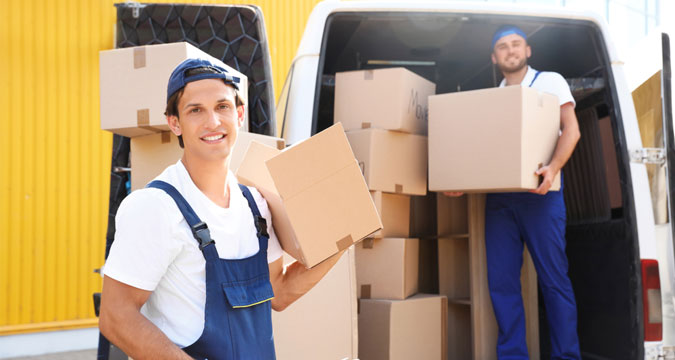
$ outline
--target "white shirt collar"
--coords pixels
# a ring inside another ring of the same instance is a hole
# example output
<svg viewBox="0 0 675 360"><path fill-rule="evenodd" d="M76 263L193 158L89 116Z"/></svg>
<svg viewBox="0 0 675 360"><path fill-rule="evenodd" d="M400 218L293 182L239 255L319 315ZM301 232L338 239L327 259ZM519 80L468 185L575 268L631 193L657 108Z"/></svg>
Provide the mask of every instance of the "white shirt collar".
<svg viewBox="0 0 675 360"><path fill-rule="evenodd" d="M535 76L537 71L530 66L528 64L528 69L520 85L523 86L529 86ZM501 82L499 86L499 87L503 87L506 86L506 79L504 78Z"/></svg>

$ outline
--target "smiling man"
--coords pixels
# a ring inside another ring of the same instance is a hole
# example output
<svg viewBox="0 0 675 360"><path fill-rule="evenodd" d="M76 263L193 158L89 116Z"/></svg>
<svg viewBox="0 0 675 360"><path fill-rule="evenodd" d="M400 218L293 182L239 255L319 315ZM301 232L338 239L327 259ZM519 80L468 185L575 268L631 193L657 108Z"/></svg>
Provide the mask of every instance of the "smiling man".
<svg viewBox="0 0 675 360"><path fill-rule="evenodd" d="M280 246L273 229L270 212L264 199L256 189L239 185L229 168L230 155L244 120L244 105L238 93L238 79L231 76L222 65L202 59L187 59L173 71L168 84L166 113L168 124L184 149L182 159L170 166L144 189L133 192L122 202L116 216L116 235L105 266L99 327L104 336L135 359L275 359L270 309L282 310L313 287L336 263L342 252L309 270L297 262L283 270Z"/></svg>
<svg viewBox="0 0 675 360"><path fill-rule="evenodd" d="M568 264L565 252L565 240L566 212L561 185L560 191L549 191L554 178L570 157L580 136L577 120L574 110L575 103L566 81L559 73L536 71L526 63L532 54L525 32L514 26L503 26L494 33L492 44L492 62L497 66L505 77L499 87L514 85L528 86L557 96L560 104L561 133L550 162L536 172L543 178L541 185L530 193L505 193L489 194L486 201L485 230L489 289L499 328L497 352L500 359L528 359L525 337L525 321L520 282L520 272L522 265L523 243L526 243L537 271L540 288L542 292L551 334L552 359L580 359L577 331L576 306L572 286L567 274Z"/></svg>

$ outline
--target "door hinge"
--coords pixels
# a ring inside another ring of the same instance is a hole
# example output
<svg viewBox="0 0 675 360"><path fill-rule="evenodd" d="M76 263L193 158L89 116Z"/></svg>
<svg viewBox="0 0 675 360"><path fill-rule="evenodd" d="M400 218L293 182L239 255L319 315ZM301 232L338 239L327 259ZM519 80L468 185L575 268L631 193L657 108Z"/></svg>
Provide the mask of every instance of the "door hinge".
<svg viewBox="0 0 675 360"><path fill-rule="evenodd" d="M664 165L666 162L666 152L664 148L638 148L630 151L630 158L631 162L643 164L653 164Z"/></svg>
<svg viewBox="0 0 675 360"><path fill-rule="evenodd" d="M134 1L127 0L124 5L132 9L132 15L135 19L139 17L140 13L140 9L141 9L147 6L138 2Z"/></svg>

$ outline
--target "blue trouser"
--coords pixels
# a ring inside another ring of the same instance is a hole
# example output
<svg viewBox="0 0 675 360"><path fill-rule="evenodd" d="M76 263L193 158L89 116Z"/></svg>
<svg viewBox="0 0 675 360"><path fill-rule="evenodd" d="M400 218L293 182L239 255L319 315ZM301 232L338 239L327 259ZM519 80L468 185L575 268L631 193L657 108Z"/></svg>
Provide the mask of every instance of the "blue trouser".
<svg viewBox="0 0 675 360"><path fill-rule="evenodd" d="M550 330L553 359L581 359L577 333L577 322L576 305L573 290L567 273L568 265L565 249L565 235L566 213L562 191L552 191L544 196L530 193L511 193L491 194L487 195L485 219L487 267L489 288L494 311L499 327L497 350L498 359L528 359L524 308L521 293L520 273L523 261L523 243L527 244L537 272L539 285L543 295Z"/></svg>

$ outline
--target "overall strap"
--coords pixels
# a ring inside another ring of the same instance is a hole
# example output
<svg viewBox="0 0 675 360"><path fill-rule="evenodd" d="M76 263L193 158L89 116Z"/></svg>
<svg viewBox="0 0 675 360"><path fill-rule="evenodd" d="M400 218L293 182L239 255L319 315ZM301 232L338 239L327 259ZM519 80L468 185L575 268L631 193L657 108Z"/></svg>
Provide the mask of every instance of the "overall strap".
<svg viewBox="0 0 675 360"><path fill-rule="evenodd" d="M535 75L532 81L531 82L528 87L532 87L532 86L538 77L540 75L541 71L536 71Z"/></svg>
<svg viewBox="0 0 675 360"><path fill-rule="evenodd" d="M199 244L200 249L204 250L208 245L215 244L215 241L211 239L207 224L202 221L197 215L185 199L175 187L168 183L159 180L155 180L146 185L147 188L156 188L164 191L173 198L180 211L192 230L193 235Z"/></svg>
<svg viewBox="0 0 675 360"><path fill-rule="evenodd" d="M254 218L254 223L257 231L257 235L259 239L262 237L269 238L269 235L267 231L267 225L266 218L262 217L249 189L244 185L238 184L243 194L246 199L251 210Z"/></svg>

